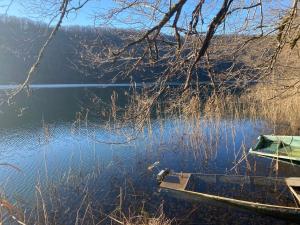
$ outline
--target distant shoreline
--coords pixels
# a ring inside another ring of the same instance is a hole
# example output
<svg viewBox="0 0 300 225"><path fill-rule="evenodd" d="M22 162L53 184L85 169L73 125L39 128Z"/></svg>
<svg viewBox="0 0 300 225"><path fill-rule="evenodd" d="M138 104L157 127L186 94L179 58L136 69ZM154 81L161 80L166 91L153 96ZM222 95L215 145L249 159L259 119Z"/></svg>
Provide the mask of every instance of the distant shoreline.
<svg viewBox="0 0 300 225"><path fill-rule="evenodd" d="M119 87L144 87L151 86L155 84L154 82L150 82L146 83L137 83L133 84L127 83L104 83L94 84L90 83L84 84L62 84L64 83L58 84L33 84L29 85L29 88L34 89L39 89L52 88L50 89L59 88L86 88L84 87L91 88L98 88ZM16 84L0 84L0 90L5 90L14 89L18 87L20 85ZM257 81L249 81L245 82L241 81L240 82L234 81L225 81L222 83L230 84L234 84L239 83L243 85L257 83ZM167 85L172 86L179 86L184 84L185 83L177 82L168 82ZM212 83L209 81L201 81L203 82L198 82L199 85L208 85ZM219 83L221 82L217 82L215 83ZM195 85L197 84L192 84Z"/></svg>
<svg viewBox="0 0 300 225"><path fill-rule="evenodd" d="M76 88L93 87L98 88L117 87L144 87L153 85L155 83L135 83L137 84L122 83L108 84L103 83L99 84L32 84L28 86L33 89L38 89L43 88L41 89L48 88ZM14 84L9 84L5 85L0 85L0 90L5 90L14 89L18 87L20 85ZM169 82L168 85L177 86L182 85L182 83Z"/></svg>

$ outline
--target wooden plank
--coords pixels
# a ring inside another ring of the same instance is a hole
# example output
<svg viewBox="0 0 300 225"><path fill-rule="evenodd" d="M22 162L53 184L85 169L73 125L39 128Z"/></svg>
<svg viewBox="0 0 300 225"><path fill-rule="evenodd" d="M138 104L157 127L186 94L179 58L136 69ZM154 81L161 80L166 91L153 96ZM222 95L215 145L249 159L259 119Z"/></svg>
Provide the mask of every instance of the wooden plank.
<svg viewBox="0 0 300 225"><path fill-rule="evenodd" d="M291 178L286 178L285 181L288 186L300 187L300 178L296 177L289 177Z"/></svg>
<svg viewBox="0 0 300 225"><path fill-rule="evenodd" d="M163 182L161 182L160 186L161 188L165 188L177 190L185 190L186 187L189 181L191 174L189 173L181 173L177 174L171 175L166 176Z"/></svg>
<svg viewBox="0 0 300 225"><path fill-rule="evenodd" d="M296 177L291 177L293 178L286 178L285 180L288 187L290 191L293 195L296 200L297 200L298 206L300 205L300 193L299 188L300 190L300 178Z"/></svg>
<svg viewBox="0 0 300 225"><path fill-rule="evenodd" d="M293 195L298 207L300 206L300 196L295 190L292 186L288 186L288 187L290 191Z"/></svg>

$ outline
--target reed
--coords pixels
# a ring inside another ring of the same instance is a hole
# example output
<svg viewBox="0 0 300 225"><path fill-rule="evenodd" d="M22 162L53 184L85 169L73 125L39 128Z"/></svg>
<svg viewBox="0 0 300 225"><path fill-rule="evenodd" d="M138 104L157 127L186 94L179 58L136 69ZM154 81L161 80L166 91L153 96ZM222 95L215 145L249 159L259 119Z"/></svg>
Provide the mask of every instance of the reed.
<svg viewBox="0 0 300 225"><path fill-rule="evenodd" d="M246 167L247 173L255 172L256 168L248 159L246 137L244 137L241 146L235 146L235 137L245 135L238 132L235 122L247 119L254 122L264 120L276 133L293 132L293 124L299 116L300 97L290 90L286 91L282 94L279 84L270 85L258 84L247 91L237 94L218 92L195 91L186 92L179 96L172 90L162 98L153 98L145 91L134 91L130 94L127 107L122 107L117 104L118 98L117 92L112 94L111 101L111 109L104 113L110 118L107 123L101 126L108 131L116 136L125 135L124 142L114 142L92 139L96 143L123 144L134 143L137 137L144 139L151 159L157 154L163 153L165 149L173 149L193 155L196 161L201 165L214 160L217 156L220 143L225 143L222 149L224 151L233 151L234 157L231 167L227 172L239 173L242 165ZM136 190L136 183L131 180L130 175L134 176L135 174L125 174L121 163L117 159L108 167L95 157L92 171L85 172L79 168L71 168L61 175L59 181L55 182L48 178L46 184L38 182L36 186L36 202L33 208L25 203L19 203L17 209L23 209L23 216L18 220L20 224L106 224L120 224L133 225L137 224L158 225L168 225L177 222L166 217L162 209L155 213L147 213L138 195L144 195ZM78 114L72 128L72 132L76 134L83 127L88 130L88 112L86 115ZM46 143L50 141L51 137L50 126L43 124ZM102 177L106 170L111 171L105 176L110 176L109 183L109 188L103 186ZM146 174L146 163L142 164L141 174ZM272 169L278 170L278 163L275 163ZM91 186L97 186L98 191L92 190ZM113 170L119 171L120 174L114 175ZM107 204L108 199L112 201L111 205ZM150 179L144 177L137 176L141 179ZM172 128L167 128L171 122ZM48 166L45 162L45 171ZM131 168L132 171L140 169ZM279 127L285 127L280 131Z"/></svg>
<svg viewBox="0 0 300 225"><path fill-rule="evenodd" d="M268 84L258 84L254 87L247 93L242 96L241 99L250 103L250 115L254 118L259 117L267 121L273 128L275 134L282 134L299 135L300 127L300 116L299 112L300 108L300 96L298 92L298 87L300 87L297 82L298 81L293 79L291 80L282 80L279 82L270 81Z"/></svg>
<svg viewBox="0 0 300 225"><path fill-rule="evenodd" d="M82 225L89 224L93 225L100 224L148 225L168 225L172 224L173 220L168 219L163 212L163 205L160 206L157 211L151 212L147 212L142 202L139 197L129 197L136 195L137 192L132 185L129 178L112 175L111 172L120 166L115 162L111 163L116 165L112 168L99 165L99 161L94 163L95 166L87 171L81 171L80 169L70 167L68 171L63 174L57 176L61 178L55 181L48 178L49 182L43 184L38 180L35 190L35 204L29 204L26 202L17 202L16 206L12 206L7 202L2 201L2 207L5 207L9 210L10 220L5 220L6 224L34 224L38 225L67 224ZM103 177L107 176L107 172L112 177L103 184ZM17 208L23 211L18 218L15 214ZM121 190L117 196L118 189Z"/></svg>

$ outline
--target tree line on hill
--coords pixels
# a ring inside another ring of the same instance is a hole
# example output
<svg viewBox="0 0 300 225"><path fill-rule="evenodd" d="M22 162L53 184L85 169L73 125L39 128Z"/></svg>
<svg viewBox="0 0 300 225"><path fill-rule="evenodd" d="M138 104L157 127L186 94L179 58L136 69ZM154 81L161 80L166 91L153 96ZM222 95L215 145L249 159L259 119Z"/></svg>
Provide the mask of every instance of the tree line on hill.
<svg viewBox="0 0 300 225"><path fill-rule="evenodd" d="M126 68L127 64L120 62L106 62L95 63L96 56L101 56L109 47L114 48L119 48L125 44L126 40L130 41L130 37L136 35L137 31L126 29L102 28L97 28L86 26L70 26L61 28L56 35L39 66L37 74L32 78L32 83L44 84L69 83L127 83L133 81L138 83L155 81L160 74L165 68L164 63L147 66L138 69L127 76L120 75ZM29 69L37 56L38 51L48 37L50 30L47 24L37 22L24 18L0 16L0 25L0 84L14 84L23 82ZM229 69L233 65L230 56L221 60L217 58L213 66L215 70L221 72ZM206 70L199 68L199 81L210 81ZM224 37L220 36L215 38L215 42L229 42L233 37ZM172 82L183 82L183 78L179 74L173 78ZM137 47L131 51L141 51ZM238 67L243 67L244 65L241 61ZM242 35L239 39L243 39Z"/></svg>

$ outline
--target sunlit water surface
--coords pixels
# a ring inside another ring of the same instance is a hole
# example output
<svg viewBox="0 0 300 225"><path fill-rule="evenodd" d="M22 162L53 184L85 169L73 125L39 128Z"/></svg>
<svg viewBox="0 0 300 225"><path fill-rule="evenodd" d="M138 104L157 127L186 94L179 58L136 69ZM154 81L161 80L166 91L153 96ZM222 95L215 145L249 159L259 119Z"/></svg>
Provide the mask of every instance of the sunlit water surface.
<svg viewBox="0 0 300 225"><path fill-rule="evenodd" d="M203 120L195 121L188 125L178 118L160 120L152 119L151 131L147 128L132 141L123 145L130 136L131 130L128 126L120 130L106 129L102 126L105 119L98 114L99 106L95 109L94 105L96 96L100 97L109 107L111 92L116 91L119 95L119 102L125 102L124 92L129 90L127 86L101 87L102 88L76 86L72 88L65 88L45 87L40 86L33 90L29 97L22 96L17 99L14 104L9 106L5 103L0 106L0 149L1 159L0 176L2 192L12 201L24 201L34 205L34 198L37 184L49 185L49 183L63 186L68 182L78 186L79 193L82 187L87 187L99 204L109 212L118 206L119 187L123 187L128 193L125 199L125 207L130 207L130 203L136 207L144 203L147 210L153 214L164 201L164 211L169 218L176 218L183 221L183 224L268 224L274 221L279 224L286 224L285 222L268 217L224 207L207 204L201 205L181 200L159 193L155 177L159 169L168 168L177 171L228 174L244 174L249 173L257 175L274 175L274 164L270 159L248 157L251 168L248 172L244 161L235 166L239 160L255 142L258 134L271 132L264 121L253 121L246 118L239 120L221 119L217 124ZM296 176L300 171L298 167L280 163L277 176ZM200 126L205 138L198 142L190 144L190 136L197 134L196 123ZM89 119L76 123L76 112L86 112L87 107L90 113ZM156 161L160 161L159 168L148 172L147 167ZM76 198L72 198L65 203L72 209L72 204L76 205ZM18 167L20 172L5 163ZM4 99L6 89L1 92ZM77 177L77 184L72 178ZM234 219L239 215L240 221ZM63 195L73 195L67 192ZM191 212L190 217L185 216Z"/></svg>

